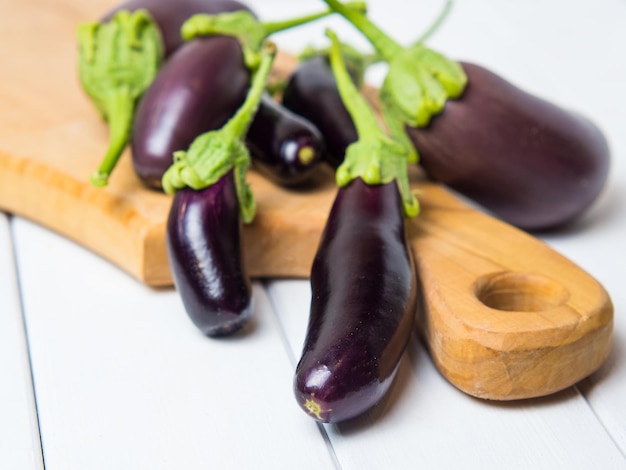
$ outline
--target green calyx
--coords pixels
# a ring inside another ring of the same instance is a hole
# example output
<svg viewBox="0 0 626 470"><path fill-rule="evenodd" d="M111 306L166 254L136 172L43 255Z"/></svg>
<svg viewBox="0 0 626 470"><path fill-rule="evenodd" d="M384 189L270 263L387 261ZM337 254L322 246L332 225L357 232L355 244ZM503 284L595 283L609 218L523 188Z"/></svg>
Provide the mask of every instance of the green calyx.
<svg viewBox="0 0 626 470"><path fill-rule="evenodd" d="M317 13L286 20L273 22L260 22L251 12L244 10L234 11L212 15L206 14L197 14L188 19L181 28L181 34L184 40L188 41L200 36L217 35L226 35L236 37L242 45L244 60L248 69L253 70L260 61L262 45L265 39L276 33L320 19L334 13L333 9ZM345 8L351 11L365 12L366 7L364 2L353 2L345 4Z"/></svg>
<svg viewBox="0 0 626 470"><path fill-rule="evenodd" d="M91 177L92 184L99 187L105 185L128 141L137 102L154 79L163 59L163 47L161 33L147 11L139 10L132 12L121 10L107 23L88 22L78 26L77 35L79 49L78 60L79 75L82 87L110 128L109 146L99 168Z"/></svg>
<svg viewBox="0 0 626 470"><path fill-rule="evenodd" d="M401 46L368 19L365 14L350 9L337 0L324 0L330 7L342 15L358 29L370 42L388 64L389 68L380 91L381 104L387 108L386 113L391 120L415 127L423 127L429 124L432 117L442 111L448 99L454 99L461 96L467 84L467 78L460 64L447 58L441 54L424 46L423 41L435 30L433 25L414 45L407 47ZM437 27L449 10L450 2L435 23Z"/></svg>
<svg viewBox="0 0 626 470"><path fill-rule="evenodd" d="M406 145L404 141L388 136L378 122L374 113L349 76L341 51L340 44L335 34L331 31L327 31L327 36L331 39L330 62L342 100L352 118L358 133L358 140L347 148L343 163L339 166L336 172L336 183L341 187L345 186L355 179L360 178L368 185L386 184L396 180L403 202L403 209L406 217L416 216L419 212L419 203L411 191L408 174L408 163L411 159L412 151L411 147Z"/></svg>
<svg viewBox="0 0 626 470"><path fill-rule="evenodd" d="M174 162L162 177L162 187L167 194L173 194L178 188L189 187L196 190L203 189L215 183L223 176L232 169L234 173L242 219L245 224L254 218L256 206L251 190L246 181L246 176L250 161L250 155L244 141L245 136L257 110L268 79L276 52L275 44L266 41L262 48L260 62L252 77L252 84L245 101L233 116L222 128L202 134L194 140L187 151L174 152Z"/></svg>

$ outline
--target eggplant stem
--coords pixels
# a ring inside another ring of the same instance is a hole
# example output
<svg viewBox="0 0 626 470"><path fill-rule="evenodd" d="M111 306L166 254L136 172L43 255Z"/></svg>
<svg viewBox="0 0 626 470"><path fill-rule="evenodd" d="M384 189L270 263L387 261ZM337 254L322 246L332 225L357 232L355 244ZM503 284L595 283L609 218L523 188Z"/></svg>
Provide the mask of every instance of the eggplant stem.
<svg viewBox="0 0 626 470"><path fill-rule="evenodd" d="M389 62L395 57L402 52L404 48L383 31L379 27L369 20L365 14L350 8L345 4L337 0L324 0L329 7L340 14L358 29L369 41L379 53L385 61Z"/></svg>
<svg viewBox="0 0 626 470"><path fill-rule="evenodd" d="M90 180L93 186L98 187L103 187L107 185L109 178L128 142L130 135L135 107L133 99L127 87L114 90L111 94L110 97L106 102L109 127L109 144L104 157L97 171L91 175Z"/></svg>
<svg viewBox="0 0 626 470"><path fill-rule="evenodd" d="M244 137L255 115L262 97L266 88L267 79L271 70L276 51L276 47L274 43L265 41L264 46L266 53L262 55L261 61L252 79L252 84L244 103L223 127L224 131L234 137L240 139Z"/></svg>
<svg viewBox="0 0 626 470"><path fill-rule="evenodd" d="M354 84L347 70L339 44L340 44L338 39L334 32L327 30L326 35L330 37L333 42L329 55L332 69L345 106L351 116L360 139L367 137L369 138L383 133L376 118L370 109L367 103Z"/></svg>
<svg viewBox="0 0 626 470"><path fill-rule="evenodd" d="M454 1L452 0L447 0L444 6L438 15L435 19L424 32L420 35L415 44L420 44L426 42L440 27L447 18L452 8Z"/></svg>

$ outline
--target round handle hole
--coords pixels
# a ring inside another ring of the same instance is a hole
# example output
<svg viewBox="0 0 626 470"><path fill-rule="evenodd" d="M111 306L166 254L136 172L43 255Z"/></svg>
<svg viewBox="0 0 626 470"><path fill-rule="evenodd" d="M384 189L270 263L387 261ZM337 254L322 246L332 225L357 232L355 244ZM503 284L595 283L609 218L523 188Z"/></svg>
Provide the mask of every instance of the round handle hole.
<svg viewBox="0 0 626 470"><path fill-rule="evenodd" d="M486 275L478 279L474 285L474 292L477 298L485 305L490 308L503 311L539 312L551 310L565 303L569 297L569 291L561 284L553 280L537 274L516 272L499 272Z"/></svg>

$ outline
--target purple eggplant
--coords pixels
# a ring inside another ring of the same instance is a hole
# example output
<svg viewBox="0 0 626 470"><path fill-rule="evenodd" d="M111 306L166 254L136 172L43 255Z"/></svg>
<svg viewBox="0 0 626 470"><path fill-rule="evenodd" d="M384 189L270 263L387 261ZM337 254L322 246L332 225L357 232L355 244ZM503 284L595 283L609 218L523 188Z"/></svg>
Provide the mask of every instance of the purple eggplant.
<svg viewBox="0 0 626 470"><path fill-rule="evenodd" d="M379 185L369 185L356 178L347 186L340 189L331 210L311 271L312 298L310 316L302 356L297 366L294 382L296 398L301 407L314 418L322 422L333 423L355 417L375 405L389 389L412 331L416 305L416 282L411 252L407 247L401 198L395 182Z"/></svg>
<svg viewBox="0 0 626 470"><path fill-rule="evenodd" d="M310 315L303 350L294 375L294 389L297 402L313 418L322 422L335 423L355 417L377 404L391 386L412 331L417 303L417 283L412 252L407 242L404 219L414 208L405 194L409 151L387 136L380 126L373 112L348 75L336 35L327 31L333 43L330 54L331 64L342 99L355 123L358 133L358 140L348 147L344 161L337 171L338 191L326 223L313 263L310 276L312 292Z"/></svg>
<svg viewBox="0 0 626 470"><path fill-rule="evenodd" d="M266 43L263 48L260 64L254 73L249 91L243 103L222 127L199 135L187 150L176 152L175 161L163 176L163 186L166 193L174 195L167 223L166 238L168 255L175 285L180 294L189 317L204 334L211 336L228 335L241 328L251 316L251 289L242 254L241 225L252 220L256 208L250 188L245 179L250 157L244 139L264 91L277 50L273 43Z"/></svg>
<svg viewBox="0 0 626 470"><path fill-rule="evenodd" d="M312 122L320 131L324 137L326 148L325 158L330 165L335 168L339 166L343 160L347 146L357 140L357 131L350 115L343 104L327 57L319 55L300 62L290 77L283 92L282 102L284 106Z"/></svg>
<svg viewBox="0 0 626 470"><path fill-rule="evenodd" d="M264 94L258 110L248 131L246 142L250 151L253 166L262 174L279 185L286 186L300 185L311 178L324 155L324 141L318 129L306 119L290 111L275 100L268 94Z"/></svg>
<svg viewBox="0 0 626 470"><path fill-rule="evenodd" d="M380 93L381 106L386 122L394 137L414 147L423 167L429 175L474 200L505 221L529 231L549 230L567 224L585 212L599 196L607 180L610 163L610 154L607 142L601 131L589 120L521 90L502 78L480 66L452 61L428 48L420 41L408 47L401 46L376 26L362 13L349 9L337 0L323 0L341 14L363 33L389 65Z"/></svg>
<svg viewBox="0 0 626 470"><path fill-rule="evenodd" d="M184 43L181 33L181 28L185 21L195 14L216 14L241 10L249 10L247 6L242 3L232 0L129 0L117 6L104 15L102 22L108 21L120 10L135 11L143 8L148 12L160 30L164 48L165 57L169 57L174 51Z"/></svg>
<svg viewBox="0 0 626 470"><path fill-rule="evenodd" d="M217 183L199 191L188 188L178 189L173 199L167 226L167 246L169 259L176 287L180 294L187 312L194 324L207 336L221 336L230 334L239 329L247 322L252 313L251 286L242 258L241 233L241 223L239 215L239 204L232 171L219 179Z"/></svg>
<svg viewBox="0 0 626 470"><path fill-rule="evenodd" d="M567 111L549 102L527 93L487 69L474 64L462 63L468 78L468 85L461 99L448 101L443 112L432 119L431 124L424 128L410 127L408 132L420 155L421 165L431 177L447 185L489 209L497 216L521 228L531 231L551 229L570 222L586 210L598 196L604 187L608 176L610 156L608 144L600 129L583 116Z"/></svg>
<svg viewBox="0 0 626 470"><path fill-rule="evenodd" d="M146 185L160 189L162 176L172 163L174 151L186 150L197 136L207 131L221 127L234 113L244 100L250 81L250 75L244 63L239 41L231 36L197 38L182 46L170 57L142 98L137 109L131 140L132 159L135 172Z"/></svg>

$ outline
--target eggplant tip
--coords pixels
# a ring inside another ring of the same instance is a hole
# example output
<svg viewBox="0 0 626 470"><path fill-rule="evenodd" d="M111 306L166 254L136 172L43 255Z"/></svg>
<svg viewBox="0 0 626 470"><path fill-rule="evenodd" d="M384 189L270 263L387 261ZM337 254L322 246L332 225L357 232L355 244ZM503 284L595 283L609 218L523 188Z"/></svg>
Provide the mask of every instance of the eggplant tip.
<svg viewBox="0 0 626 470"><path fill-rule="evenodd" d="M215 338L229 336L242 329L252 317L253 308L252 301L249 301L245 308L237 313L223 313L224 321L200 327L201 331L207 336Z"/></svg>

